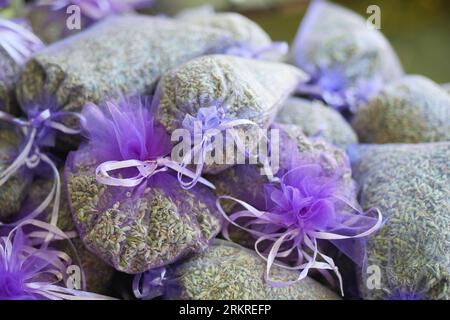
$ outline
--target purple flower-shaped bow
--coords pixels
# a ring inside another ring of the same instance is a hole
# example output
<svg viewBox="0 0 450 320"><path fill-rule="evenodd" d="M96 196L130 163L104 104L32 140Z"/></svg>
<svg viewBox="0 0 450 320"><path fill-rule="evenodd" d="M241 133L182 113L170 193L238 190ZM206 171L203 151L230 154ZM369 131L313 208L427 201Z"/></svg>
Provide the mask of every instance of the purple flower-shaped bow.
<svg viewBox="0 0 450 320"><path fill-rule="evenodd" d="M367 213L363 213L341 194L340 188L339 175L330 175L318 164L304 164L289 171L282 176L279 182L270 183L265 186L265 194L266 204L264 210L260 210L243 201L227 196L220 197L217 201L218 208L228 222L250 233L256 238L255 247L256 252L267 262L266 281L273 286L285 286L304 279L307 275L310 269L331 270L335 272L339 280L342 289L342 283L340 274L332 259L319 251L317 240L323 239L332 241L365 237L373 233L381 226L382 220L381 214L377 210L377 218L369 217ZM271 270L274 265L284 268L301 271L298 279L286 282L271 280ZM227 216L220 204L221 199L233 200L244 209ZM294 266L289 266L276 262L276 259L287 259L294 262ZM228 237L228 223L224 227L224 236Z"/></svg>
<svg viewBox="0 0 450 320"><path fill-rule="evenodd" d="M65 253L48 247L48 239L64 240L69 241L73 250L74 248L67 235L56 227L37 220L29 220L10 231L8 235L0 238L0 300L50 300L113 299L104 296L79 290L85 287L82 269L80 269L81 284L82 288L74 289L67 287L66 283L69 283L68 269L72 264L72 259ZM27 234L23 231L25 226L40 229Z"/></svg>

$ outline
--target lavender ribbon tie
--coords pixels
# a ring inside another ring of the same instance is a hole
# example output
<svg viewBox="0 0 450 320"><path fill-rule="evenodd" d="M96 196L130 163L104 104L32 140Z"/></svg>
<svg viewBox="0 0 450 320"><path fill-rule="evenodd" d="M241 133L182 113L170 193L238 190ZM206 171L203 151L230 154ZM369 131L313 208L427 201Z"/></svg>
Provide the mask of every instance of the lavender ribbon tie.
<svg viewBox="0 0 450 320"><path fill-rule="evenodd" d="M39 216L53 201L53 206L50 223L56 226L57 222L60 202L61 185L59 173L57 168L53 161L45 154L40 151L38 144L38 136L39 130L46 129L52 129L67 134L73 135L81 133L81 129L76 129L70 128L54 120L68 116L77 117L82 124L84 120L80 114L68 112L59 112L53 113L47 108L37 116L30 120L23 120L12 116L4 112L0 111L0 120L8 122L19 127L26 138L24 146L20 153L8 167L4 171L0 172L0 187L6 183L18 170L24 166L30 169L34 169L42 162L47 164L52 170L54 182L51 190L49 194L39 206L20 220L10 224L4 224L0 222L0 226L4 225L9 226L16 226L29 219L33 219Z"/></svg>
<svg viewBox="0 0 450 320"><path fill-rule="evenodd" d="M329 232L310 231L299 228L289 228L284 232L275 232L267 234L250 228L252 225L265 226L278 225L281 221L279 216L273 213L259 210L244 201L228 196L222 196L217 199L216 203L217 207L227 222L257 237L255 244L255 250L260 257L267 262L265 277L267 283L275 287L281 287L290 285L298 282L305 278L311 269L316 269L320 271L333 270L339 282L342 295L344 296L342 278L338 269L334 263L333 259L319 251L317 239L330 240L337 240L361 238L369 235L378 230L382 223L382 216L378 208L376 211L378 216L375 224L371 227L364 231L352 236ZM288 281L278 281L272 280L270 274L274 265L289 270L299 270L300 274L296 280ZM234 201L246 209L235 213L228 216L219 202L222 200L229 200ZM286 258L294 252L298 253L298 257L296 265L292 267L276 262L276 258ZM269 241L273 243L268 254L264 254L260 249L260 244ZM248 218L256 220L248 222L243 226L235 221L240 218ZM225 238L229 239L229 237L226 224L223 229L223 234ZM293 243L286 249L281 249L282 245L289 242ZM323 262L317 261L318 256L322 258ZM306 251L306 250L311 250L312 256ZM349 224L356 221L348 221ZM352 209L358 210L350 205Z"/></svg>
<svg viewBox="0 0 450 320"><path fill-rule="evenodd" d="M99 183L111 186L128 187L132 188L138 186L145 180L160 172L168 171L169 169L173 170L179 174L193 178L195 177L195 174L189 170L181 166L176 162L168 158L161 157L156 160L142 161L138 160L108 161L101 164L96 168L96 178ZM139 173L137 176L130 178L116 178L111 176L108 172L128 168L134 168L138 169ZM214 185L205 179L200 177L197 181L212 189L216 189Z"/></svg>
<svg viewBox="0 0 450 320"><path fill-rule="evenodd" d="M181 162L181 166L184 170L190 163L190 162L198 157L194 176L187 176L192 179L189 181L184 181L182 171L178 171L178 178L179 182L183 188L188 190L194 187L200 178L205 164L206 156L212 140L216 136L222 134L224 130L232 129L229 132L239 150L248 157L253 157L260 158L260 154L249 154L242 142L234 130L236 127L248 125L259 129L259 126L253 121L246 119L229 119L225 117L223 108L212 107L200 108L196 119L187 114L183 122L183 126L191 131L191 133L194 137L194 143L192 148L183 158ZM268 162L268 156L261 161L264 165L264 169L270 180L275 179ZM196 139L197 134L194 129L197 124L201 127L200 138ZM197 144L195 140L200 140Z"/></svg>
<svg viewBox="0 0 450 320"><path fill-rule="evenodd" d="M75 235L69 235L53 225L37 220L30 219L18 225L10 231L8 235L0 238L0 277L6 277L10 281L8 289L0 286L0 293L9 298L20 298L25 297L54 300L115 300L117 299L85 291L86 285L85 276L81 266L79 257L71 240ZM81 288L73 289L59 284L67 278L67 268L73 264L72 259L64 252L48 248L49 239L60 240L67 240L75 255L81 271ZM24 235L23 229L26 226L32 226L34 231Z"/></svg>

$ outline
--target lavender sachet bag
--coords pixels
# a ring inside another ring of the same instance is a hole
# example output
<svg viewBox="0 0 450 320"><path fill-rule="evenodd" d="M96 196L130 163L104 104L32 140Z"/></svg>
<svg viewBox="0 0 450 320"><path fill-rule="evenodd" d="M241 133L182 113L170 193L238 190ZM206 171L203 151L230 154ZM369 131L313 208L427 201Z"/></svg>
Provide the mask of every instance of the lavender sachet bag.
<svg viewBox="0 0 450 320"><path fill-rule="evenodd" d="M340 147L344 147L358 142L358 138L352 128L342 116L341 114L319 101L310 101L302 98L292 97L286 101L282 108L277 115L276 122L284 124L291 124L300 127L305 135L312 138L319 137L328 142Z"/></svg>
<svg viewBox="0 0 450 320"><path fill-rule="evenodd" d="M282 60L288 52L288 47L287 43L281 42L272 42L269 36L259 25L242 15L237 13L229 12L215 13L213 8L205 8L201 7L196 9L189 9L182 12L176 16L179 20L195 24L200 26L217 28L233 34L234 38L238 40L234 47L224 48L224 53L255 59L276 60Z"/></svg>
<svg viewBox="0 0 450 320"><path fill-rule="evenodd" d="M363 298L370 299L450 299L450 257L449 253L450 233L449 221L450 193L449 185L450 181L449 163L450 153L450 143L446 142L410 144L360 145L348 149L352 162L354 176L361 188L360 195L362 208L379 207L386 219L384 226L379 233L367 241L367 258L360 275L360 287Z"/></svg>
<svg viewBox="0 0 450 320"><path fill-rule="evenodd" d="M209 55L192 60L166 73L159 82L154 101L158 119L170 133L178 129L186 130L191 133L192 150L190 154L180 157L181 162L195 163L197 167L196 173L218 173L231 165L226 160L216 161L208 151L212 144L212 138L223 137L224 148L231 146L231 142L241 146L237 152L255 155L251 141L258 141L259 129L266 130L274 119L279 109L298 84L306 79L302 71L294 67L280 63L255 60L225 55ZM230 133L230 129L236 129L233 142L225 137L225 133Z"/></svg>
<svg viewBox="0 0 450 320"><path fill-rule="evenodd" d="M388 85L384 88L365 105L360 108L356 114L352 124L362 142L373 143L412 143L446 141L450 141L450 95L441 86L422 76L415 76L409 75Z"/></svg>
<svg viewBox="0 0 450 320"><path fill-rule="evenodd" d="M166 18L128 14L123 16L109 17L81 33L51 45L31 59L26 65L20 77L17 90L18 99L22 106L28 101L33 101L44 93L55 97L62 110L80 112L86 102L98 103L109 97L124 93L133 95L138 94L152 94L159 77L171 68L191 59L209 52L221 51L224 47L234 45L237 41L231 33L218 29L202 27Z"/></svg>
<svg viewBox="0 0 450 320"><path fill-rule="evenodd" d="M118 270L127 273L138 273L174 262L187 254L202 251L219 231L221 226L221 218L215 206L215 197L210 183L201 178L196 187L186 192L179 184L176 175L178 171L189 176L194 175L170 158L171 145L169 135L157 121L146 100L130 98L117 101L110 101L100 108L91 104L87 106L83 113L87 120L85 127L89 138L89 142L70 154L66 163L65 174L69 200L75 224L82 240L88 249Z"/></svg>
<svg viewBox="0 0 450 320"><path fill-rule="evenodd" d="M44 45L39 38L34 35L28 28L25 21L17 20L9 20L0 18L0 111L17 114L18 110L15 99L14 92L15 85L20 71L23 65L33 53L41 49Z"/></svg>
<svg viewBox="0 0 450 320"><path fill-rule="evenodd" d="M56 225L59 229L69 235L71 239L71 244L67 241L54 241L54 247L63 252L69 255L73 254L72 250L75 249L77 254L79 266L82 269L87 291L102 294L109 294L110 291L112 278L114 274L114 269L92 253L88 251L81 240L78 236L73 221L68 199L64 191L60 198L60 203ZM18 219L22 218L44 201L53 188L52 181L45 178L41 175L34 180L30 187L26 198L22 203L21 209L17 215ZM55 205L51 204L37 218L38 220L51 223L54 218L53 209ZM60 171L60 177L65 175Z"/></svg>
<svg viewBox="0 0 450 320"><path fill-rule="evenodd" d="M332 153L323 149L310 153L299 150L298 136L303 140L301 132L295 136L293 129L286 128L287 134L280 135L280 168L274 179L263 184L259 183L255 184L260 189L253 192L256 197L251 195L255 187L245 196L237 198L226 193L218 198L218 207L226 220L223 230L224 236L228 238L228 227L232 225L250 234L254 239L254 250L266 262L265 279L268 285L279 287L295 284L305 278L310 270L317 269L331 282L329 270L336 274L342 293L343 286L340 272L334 261L322 249L325 242L330 241L357 264L363 264L364 248L357 240L369 236L380 227L382 220L381 213L375 209L363 212L356 201L354 183L348 175L350 170L348 160L339 165ZM296 280L280 281L271 277L271 269L276 266L298 271ZM240 179L256 175L245 174L243 169L234 184L240 184ZM222 202L230 208L229 202L236 203L228 213Z"/></svg>
<svg viewBox="0 0 450 320"><path fill-rule="evenodd" d="M10 222L14 215L20 209L21 201L25 198L28 187L32 179L29 168L23 167L18 170L7 179L2 175L0 180L1 184L0 189L0 203L2 204L0 207L0 225L6 223ZM4 172L14 160L19 149L22 136L12 125L0 122L0 173Z"/></svg>
<svg viewBox="0 0 450 320"><path fill-rule="evenodd" d="M311 96L321 98L329 105L349 116L357 110L360 103L365 101L379 90L387 82L393 81L403 76L403 71L397 56L388 42L384 37L373 25L369 25L366 19L347 9L340 6L324 0L313 0L301 24L293 46L294 63L308 73L311 77L311 82L300 88L301 93Z"/></svg>
<svg viewBox="0 0 450 320"><path fill-rule="evenodd" d="M311 278L305 278L303 282L286 287L275 288L266 285L263 278L264 268L264 262L253 252L233 243L216 239L210 247L203 253L173 266L151 270L141 275L136 276L133 285L134 292L137 298L144 299L150 299L161 295L165 299L198 300L338 300L340 297ZM296 278L296 272L277 267L272 270L273 276L280 280L288 281Z"/></svg>

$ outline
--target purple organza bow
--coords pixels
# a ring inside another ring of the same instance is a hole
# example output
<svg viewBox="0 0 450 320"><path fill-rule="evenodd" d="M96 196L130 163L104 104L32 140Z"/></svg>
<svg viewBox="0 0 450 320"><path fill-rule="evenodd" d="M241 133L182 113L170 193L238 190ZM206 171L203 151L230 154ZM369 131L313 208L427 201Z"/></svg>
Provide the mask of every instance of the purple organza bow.
<svg viewBox="0 0 450 320"><path fill-rule="evenodd" d="M75 250L69 236L54 226L37 220L29 220L12 229L8 235L0 238L0 300L41 300L45 299L54 300L95 300L114 299L109 297L80 290L85 288L85 277L80 267L81 288L75 289L68 287L69 280L68 273L69 267L74 266L70 257L64 252L48 248L48 239L68 240L73 250ZM23 227L31 227L39 229L26 234Z"/></svg>
<svg viewBox="0 0 450 320"><path fill-rule="evenodd" d="M107 101L104 110L93 104L89 104L83 109L83 114L87 121L84 127L89 136L89 142L96 157L101 162L96 169L96 180L105 185L135 188L140 185L156 174L172 170L180 175L195 178L193 173L168 157L171 146L170 139L166 131L155 121L153 113L150 109L148 100L139 98L121 98L117 102ZM117 178L109 174L118 170L133 170L137 171L136 176ZM213 185L205 179L200 177L198 181L214 190Z"/></svg>
<svg viewBox="0 0 450 320"><path fill-rule="evenodd" d="M51 190L49 194L39 206L20 220L10 224L4 224L0 222L0 226L4 225L15 226L29 219L33 219L39 216L53 201L53 207L51 217L51 224L56 226L58 218L61 188L60 176L57 167L47 154L41 152L40 147L48 145L48 141L54 140L55 130L67 134L74 135L79 134L82 130L70 128L59 122L65 118L70 117L74 117L79 119L80 123L85 122L80 114L69 112L52 112L50 108L39 112L34 116L30 116L30 120L24 120L14 117L7 113L0 111L0 121L4 121L12 124L18 127L25 138L22 149L17 156L7 168L0 173L0 187L6 183L19 169L25 166L30 169L34 169L41 163L45 163L51 168L54 182Z"/></svg>
<svg viewBox="0 0 450 320"><path fill-rule="evenodd" d="M33 53L43 48L44 44L41 40L25 27L17 22L0 18L0 45L10 56L15 61L20 65L24 64Z"/></svg>
<svg viewBox="0 0 450 320"><path fill-rule="evenodd" d="M380 212L376 210L378 217L373 218L362 212L341 195L337 176L330 176L326 174L321 166L316 164L307 164L295 168L284 174L278 183L270 183L265 186L266 209L262 211L241 200L227 196L220 196L217 201L217 207L228 222L224 225L223 234L225 238L229 239L228 232L229 223L248 232L256 237L255 250L267 263L265 278L267 283L276 287L289 285L304 279L307 275L310 269L316 269L320 271L331 270L337 275L343 295L342 279L333 259L320 252L318 246L317 240L327 240L331 241L366 237L379 229L383 220ZM271 270L274 265L291 270L300 270L299 278L286 282L271 280ZM234 201L243 207L243 210L227 215L220 204L221 199ZM293 266L277 263L275 259L287 259L296 261ZM242 225L238 220L244 221Z"/></svg>
<svg viewBox="0 0 450 320"><path fill-rule="evenodd" d="M52 10L57 11L72 5L78 6L80 8L83 15L93 20L99 20L111 15L124 13L136 9L150 6L153 2L153 0L41 0L36 4L44 6L51 6Z"/></svg>
<svg viewBox="0 0 450 320"><path fill-rule="evenodd" d="M132 286L133 292L136 298L141 299L147 300L162 296L166 298L178 298L181 293L181 288L178 281L173 273L170 269L166 269L164 266L160 268L152 269L141 274L138 274L134 277Z"/></svg>
<svg viewBox="0 0 450 320"><path fill-rule="evenodd" d="M205 163L207 152L211 150L213 138L224 133L225 129L230 134L238 149L247 157L261 158L259 154L254 155L249 153L246 149L241 140L233 129L244 125L255 127L259 130L259 126L253 121L246 119L232 119L227 117L225 109L220 103L213 103L208 107L203 107L198 110L196 118L187 114L182 123L183 128L190 132L192 140L191 148L188 153L184 156L181 162L181 167L185 168L192 163L196 163L195 176L189 181L185 182L182 178L183 174L179 173L178 178L183 188L188 189L193 188L199 180L203 170ZM273 176L268 165L268 160L266 156L262 161L265 165L265 169L269 177Z"/></svg>
<svg viewBox="0 0 450 320"><path fill-rule="evenodd" d="M359 104L367 102L369 98L375 94L381 89L383 80L379 77L375 77L368 79L360 79L355 83L350 84L345 75L341 65L331 67L311 67L305 69L310 69L310 80L306 83L301 83L298 88L299 93L311 96L312 98L323 99L329 105L339 111L345 113L347 111L354 113Z"/></svg>
<svg viewBox="0 0 450 320"><path fill-rule="evenodd" d="M282 57L286 56L289 51L289 45L285 42L272 42L270 45L256 48L246 43L239 44L226 49L224 54L237 56L246 58L251 59L273 59L278 60Z"/></svg>

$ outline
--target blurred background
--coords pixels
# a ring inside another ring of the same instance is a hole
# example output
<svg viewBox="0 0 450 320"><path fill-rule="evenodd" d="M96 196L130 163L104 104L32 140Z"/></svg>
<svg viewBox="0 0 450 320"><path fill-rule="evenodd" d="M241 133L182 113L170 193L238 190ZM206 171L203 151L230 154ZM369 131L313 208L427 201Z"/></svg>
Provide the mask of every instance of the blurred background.
<svg viewBox="0 0 450 320"><path fill-rule="evenodd" d="M336 2L357 12L363 16L369 16L366 12L368 6L375 4L381 8L381 30L388 38L397 52L407 73L416 73L425 75L437 82L450 82L450 0L333 0ZM309 4L309 0L214 0L210 1L196 0L156 0L152 11L162 13L173 14L182 9L207 4L214 5L217 10L230 10L237 11L249 17L261 25L272 37L276 41L293 41L299 24Z"/></svg>

